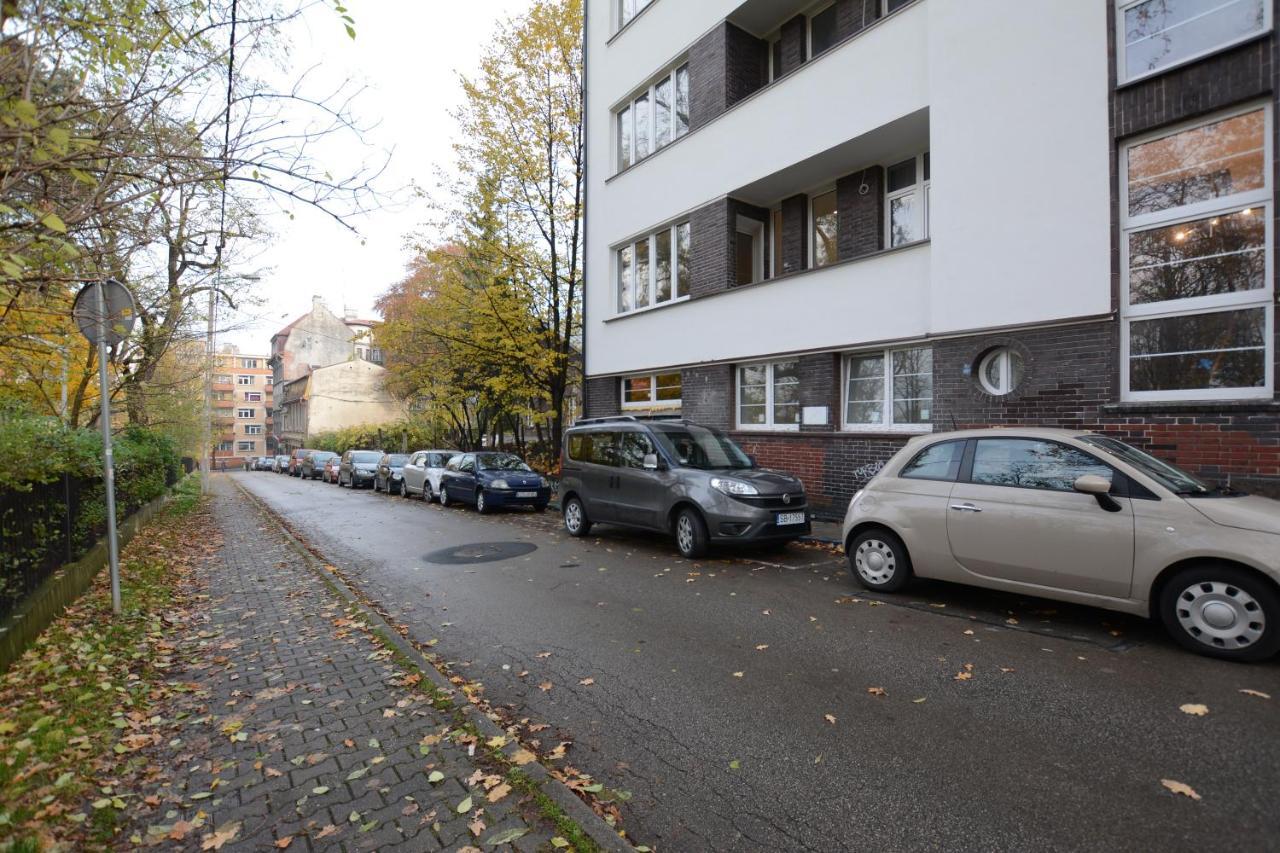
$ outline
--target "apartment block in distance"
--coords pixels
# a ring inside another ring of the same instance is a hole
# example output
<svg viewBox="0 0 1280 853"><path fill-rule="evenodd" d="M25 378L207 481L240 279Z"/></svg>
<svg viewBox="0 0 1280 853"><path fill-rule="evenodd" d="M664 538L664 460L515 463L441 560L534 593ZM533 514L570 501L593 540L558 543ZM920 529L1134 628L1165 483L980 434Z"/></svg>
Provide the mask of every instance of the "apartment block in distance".
<svg viewBox="0 0 1280 853"><path fill-rule="evenodd" d="M247 460L257 456L272 455L277 451L273 433L273 378L267 355L244 355L234 351L225 351L216 355L212 389L213 403L213 433L216 441L213 466L229 468L242 467Z"/></svg>
<svg viewBox="0 0 1280 853"><path fill-rule="evenodd" d="M1276 392L1276 97L1279 66L1271 0L1072 0L1068 2L997 2L993 0L699 0L587 0L586 415L673 414L729 431L761 464L801 475L817 510L839 516L854 492L913 434L972 427L1030 425L1106 431L1202 475L1266 494L1280 493L1280 404Z"/></svg>

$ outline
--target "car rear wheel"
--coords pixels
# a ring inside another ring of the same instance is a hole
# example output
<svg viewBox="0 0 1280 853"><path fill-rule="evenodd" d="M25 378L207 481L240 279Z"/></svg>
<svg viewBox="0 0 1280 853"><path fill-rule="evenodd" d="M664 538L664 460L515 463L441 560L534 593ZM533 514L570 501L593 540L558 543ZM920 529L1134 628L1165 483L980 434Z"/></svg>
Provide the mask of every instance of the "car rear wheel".
<svg viewBox="0 0 1280 853"><path fill-rule="evenodd" d="M707 552L708 536L705 524L700 514L689 506L679 510L675 523L675 537L678 550L683 557L690 559L699 558Z"/></svg>
<svg viewBox="0 0 1280 853"><path fill-rule="evenodd" d="M1271 657L1280 651L1280 594L1263 579L1242 568L1225 564L1205 564L1180 571L1163 586L1159 603L1162 620L1175 640L1189 650L1221 659L1240 661L1260 661Z"/></svg>
<svg viewBox="0 0 1280 853"><path fill-rule="evenodd" d="M490 510L490 507L486 499L484 489L477 489L475 499L475 505L478 513L483 514L488 514Z"/></svg>
<svg viewBox="0 0 1280 853"><path fill-rule="evenodd" d="M859 583L869 590L888 592L897 592L907 584L911 575L911 563L905 547L897 536L883 528L874 528L863 531L851 539L846 549L851 572Z"/></svg>
<svg viewBox="0 0 1280 853"><path fill-rule="evenodd" d="M563 514L566 531L573 537L584 537L588 535L593 524L588 518L581 500L575 496L568 499L565 503L563 509Z"/></svg>

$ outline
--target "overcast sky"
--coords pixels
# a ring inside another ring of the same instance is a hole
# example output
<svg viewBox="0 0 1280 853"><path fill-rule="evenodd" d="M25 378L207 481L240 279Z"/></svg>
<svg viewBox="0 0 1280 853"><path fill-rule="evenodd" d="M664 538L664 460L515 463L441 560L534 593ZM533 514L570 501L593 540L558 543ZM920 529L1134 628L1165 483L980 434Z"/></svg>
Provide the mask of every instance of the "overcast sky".
<svg viewBox="0 0 1280 853"><path fill-rule="evenodd" d="M350 40L331 10L317 5L289 32L292 42L289 73L277 86L310 69L308 89L322 91L350 78L354 87L366 87L353 106L361 123L378 125L360 140L350 137L326 145L325 152L336 178L349 163L380 162L390 150L391 162L379 185L392 195L413 182L434 190L438 168L451 166L456 128L449 114L461 101L458 72L471 76L498 20L527 9L530 0L379 0L367 3L347 2L356 21L357 39ZM427 218L427 210L419 203L379 211L353 222L362 234L355 236L316 211L296 207L293 221L284 213L269 217L276 238L237 272L249 273L259 268L273 268L254 288L266 303L252 312L220 316L219 344L233 343L246 353L269 353L269 336L310 308L312 295L320 295L339 316L345 306L372 318L374 298L402 276L408 259L403 238Z"/></svg>

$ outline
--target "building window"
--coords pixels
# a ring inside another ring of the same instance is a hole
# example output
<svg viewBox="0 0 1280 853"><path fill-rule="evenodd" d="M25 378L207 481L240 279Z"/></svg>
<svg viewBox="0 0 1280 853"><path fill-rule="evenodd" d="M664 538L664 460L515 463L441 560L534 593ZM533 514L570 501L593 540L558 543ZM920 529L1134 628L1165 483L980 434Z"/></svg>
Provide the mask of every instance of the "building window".
<svg viewBox="0 0 1280 853"><path fill-rule="evenodd" d="M812 267L819 268L835 263L838 259L838 239L839 221L836 190L832 190L812 197Z"/></svg>
<svg viewBox="0 0 1280 853"><path fill-rule="evenodd" d="M798 361L766 363L738 367L737 399L738 403L738 427L744 429L798 429L800 422L799 388L800 384Z"/></svg>
<svg viewBox="0 0 1280 853"><path fill-rule="evenodd" d="M237 385L244 386L254 385L254 375L237 375L236 379Z"/></svg>
<svg viewBox="0 0 1280 853"><path fill-rule="evenodd" d="M932 351L928 347L851 354L845 361L845 427L851 429L928 429L931 423L932 383Z"/></svg>
<svg viewBox="0 0 1280 853"><path fill-rule="evenodd" d="M1131 143L1121 150L1120 163L1125 194L1121 207L1123 300L1122 378L1125 400L1270 397L1273 384L1273 292L1271 216L1271 115L1269 107L1255 107Z"/></svg>
<svg viewBox="0 0 1280 853"><path fill-rule="evenodd" d="M213 376L213 382L220 384L229 384L233 381L231 375L225 374L217 374Z"/></svg>
<svg viewBox="0 0 1280 853"><path fill-rule="evenodd" d="M269 375L264 377L264 382L266 386L273 386L274 382L273 376Z"/></svg>
<svg viewBox="0 0 1280 853"><path fill-rule="evenodd" d="M887 169L886 194L886 241L889 247L895 247L926 239L929 235L930 154L926 152L891 166Z"/></svg>
<svg viewBox="0 0 1280 853"><path fill-rule="evenodd" d="M231 452L234 447L234 443L231 441L220 441L217 446L217 451L222 452Z"/></svg>
<svg viewBox="0 0 1280 853"><path fill-rule="evenodd" d="M245 402L262 402L262 392L244 392L244 398Z"/></svg>
<svg viewBox="0 0 1280 853"><path fill-rule="evenodd" d="M616 132L618 169L622 170L646 157L687 133L689 129L689 73L687 62L664 74L616 112Z"/></svg>
<svg viewBox="0 0 1280 853"><path fill-rule="evenodd" d="M665 304L688 294L690 225L686 222L666 227L617 250L618 313L623 313Z"/></svg>
<svg viewBox="0 0 1280 853"><path fill-rule="evenodd" d="M628 24L631 20L648 6L653 0L618 0L618 28L620 29Z"/></svg>
<svg viewBox="0 0 1280 853"><path fill-rule="evenodd" d="M1020 384L1024 369L1023 357L1013 349L1006 347L1000 347L992 350L983 357L979 364L978 374L980 383L989 394L1000 396L1010 393Z"/></svg>
<svg viewBox="0 0 1280 853"><path fill-rule="evenodd" d="M676 372L628 377L622 378L622 408L651 408L657 406L680 407L682 391L682 373Z"/></svg>
<svg viewBox="0 0 1280 853"><path fill-rule="evenodd" d="M912 0L885 0L884 11L884 15L890 14L914 1Z"/></svg>
<svg viewBox="0 0 1280 853"><path fill-rule="evenodd" d="M1179 65L1241 42L1271 30L1271 0L1119 0L1116 25L1122 30L1117 39L1120 55L1117 59L1118 74L1122 83Z"/></svg>
<svg viewBox="0 0 1280 853"><path fill-rule="evenodd" d="M236 417L240 419L254 419L254 408L240 408L236 410Z"/></svg>
<svg viewBox="0 0 1280 853"><path fill-rule="evenodd" d="M240 358L240 365L242 369L257 369L260 365L258 359L252 358Z"/></svg>
<svg viewBox="0 0 1280 853"><path fill-rule="evenodd" d="M256 446L256 442L251 440L247 441L243 440L237 442L237 450L240 452L253 452Z"/></svg>
<svg viewBox="0 0 1280 853"><path fill-rule="evenodd" d="M246 435L262 435L264 429L262 425L254 424L245 425L244 431Z"/></svg>
<svg viewBox="0 0 1280 853"><path fill-rule="evenodd" d="M809 18L810 57L815 57L834 46L837 40L837 17L836 6L832 4Z"/></svg>
<svg viewBox="0 0 1280 853"><path fill-rule="evenodd" d="M736 224L735 235L735 283L739 285L750 284L764 279L764 223L747 217L738 216Z"/></svg>

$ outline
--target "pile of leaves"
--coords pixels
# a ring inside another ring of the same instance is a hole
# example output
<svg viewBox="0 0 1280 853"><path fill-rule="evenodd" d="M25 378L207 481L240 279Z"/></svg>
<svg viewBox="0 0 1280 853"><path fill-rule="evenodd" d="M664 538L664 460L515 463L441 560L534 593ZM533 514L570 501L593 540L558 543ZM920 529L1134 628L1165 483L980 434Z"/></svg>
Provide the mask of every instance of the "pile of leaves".
<svg viewBox="0 0 1280 853"><path fill-rule="evenodd" d="M185 610L196 598L192 567L217 546L217 535L198 497L198 481L192 477L179 485L177 499L123 551L121 571L123 614L111 615L108 573L101 572L88 592L57 619L0 680L0 850L82 848L106 845L135 804L133 778L148 770L142 750L158 742L162 719L155 713L169 695L190 688L167 677L183 665L169 639L173 626L186 620Z"/></svg>

